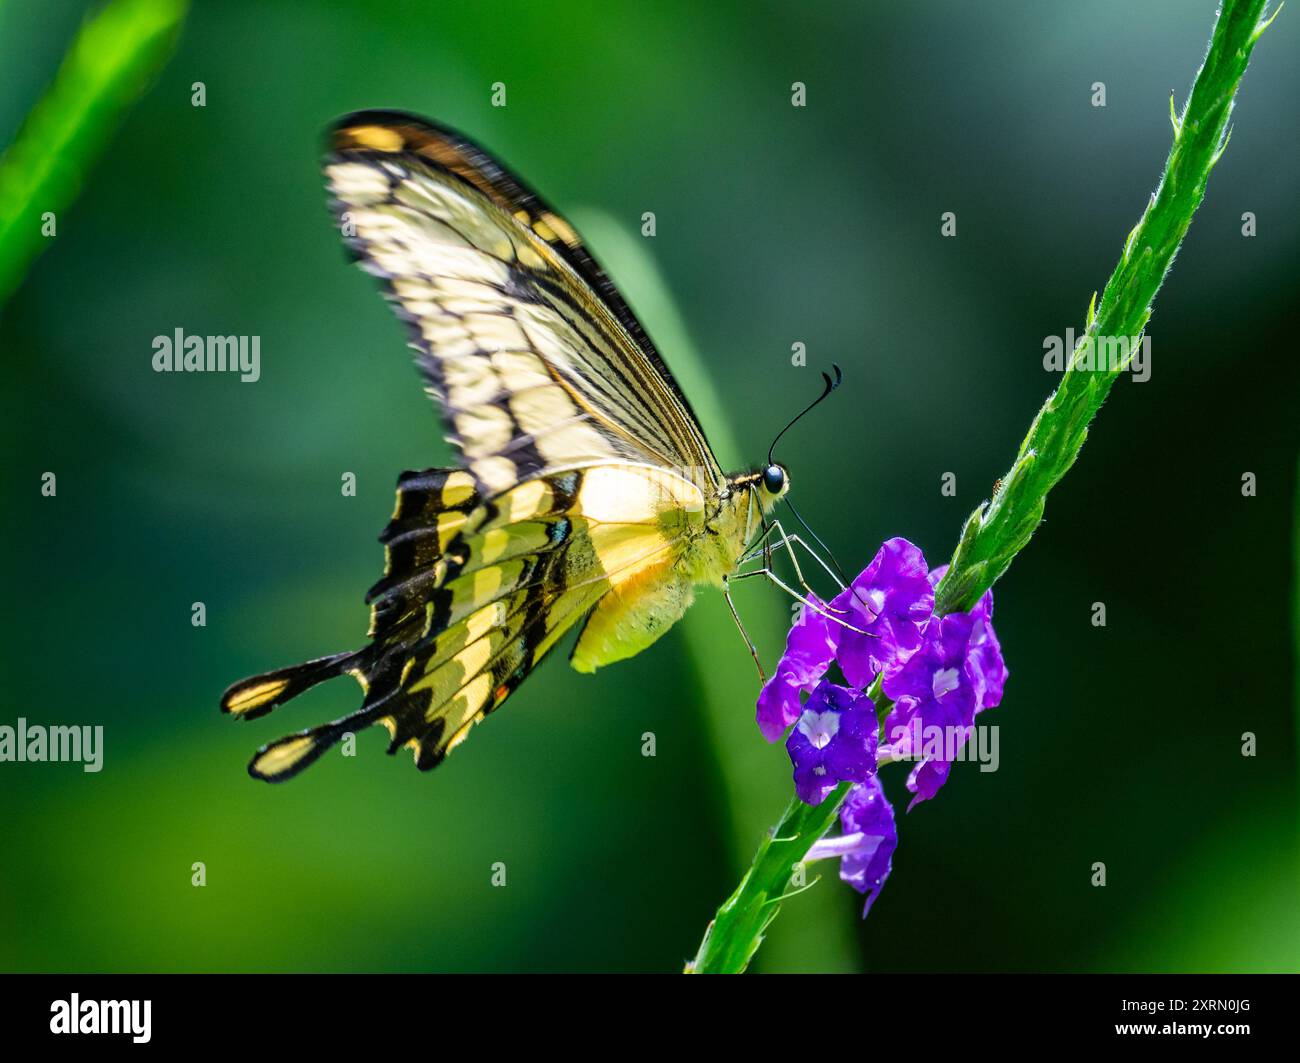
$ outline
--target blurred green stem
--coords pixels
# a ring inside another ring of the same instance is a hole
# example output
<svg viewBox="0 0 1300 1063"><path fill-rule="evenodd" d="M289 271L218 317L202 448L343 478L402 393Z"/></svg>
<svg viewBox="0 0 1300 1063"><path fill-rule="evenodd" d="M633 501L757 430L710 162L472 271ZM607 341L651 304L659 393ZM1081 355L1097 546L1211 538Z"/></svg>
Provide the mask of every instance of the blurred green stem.
<svg viewBox="0 0 1300 1063"><path fill-rule="evenodd" d="M1128 359L1102 369L1082 361L1086 352L1097 352L1098 342L1127 337L1130 353L1136 349L1151 313L1151 304L1203 197L1210 173L1227 145L1229 119L1235 95L1254 46L1270 22L1261 21L1266 0L1223 0L1208 51L1181 116L1171 115L1175 134L1160 185L1125 242L1121 258L1097 303L1089 307L1085 334L1073 352L1061 384L1039 411L996 497L978 506L964 524L949 570L936 590L936 614L969 610L1006 570L1041 522L1047 494L1076 460L1091 421ZM709 925L695 960L686 969L695 973L739 973L746 968L789 890L796 866L833 823L850 787L844 783L820 806L807 806L795 799L757 853L748 872ZM877 683L870 690L882 719L887 709Z"/></svg>
<svg viewBox="0 0 1300 1063"><path fill-rule="evenodd" d="M735 712L735 691L757 688L757 675L719 595L701 595L677 627L689 660L715 770L706 774L717 790L708 795L719 811L719 843L729 875L743 871L755 840L761 839L787 796L789 775L772 771L784 758L784 751L754 740L754 714ZM631 234L623 223L599 210L575 210L573 221L617 277L635 294L636 311L649 325L661 349L668 351L674 372L708 432L708 436L725 467L734 468L744 452L728 413L729 407L695 345L643 238ZM790 932L770 941L764 957L781 969L853 970L857 953L846 925L853 915L828 890L809 896L809 926L823 928L837 918L845 923L846 933L804 938L801 924L790 923ZM790 613L775 596L754 594L739 602L750 634L762 645L779 645ZM742 652L718 652L720 643Z"/></svg>
<svg viewBox="0 0 1300 1063"><path fill-rule="evenodd" d="M60 212L74 200L86 172L96 159L123 112L161 68L173 50L187 6L186 0L114 0L83 25L50 87L29 114L16 139L0 161L0 307L20 284L31 262L49 239L46 216L57 226Z"/></svg>

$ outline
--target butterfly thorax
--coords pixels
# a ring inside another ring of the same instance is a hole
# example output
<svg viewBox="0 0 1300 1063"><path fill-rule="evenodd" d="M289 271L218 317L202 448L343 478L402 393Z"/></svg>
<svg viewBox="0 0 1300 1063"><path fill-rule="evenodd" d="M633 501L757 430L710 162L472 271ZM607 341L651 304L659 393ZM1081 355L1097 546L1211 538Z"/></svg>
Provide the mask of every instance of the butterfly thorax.
<svg viewBox="0 0 1300 1063"><path fill-rule="evenodd" d="M765 526L765 519L785 491L775 494L767 490L760 472L747 471L728 476L714 506L710 507L703 524L703 534L696 538L683 557L683 565L692 583L720 586L725 578L734 575L746 550Z"/></svg>

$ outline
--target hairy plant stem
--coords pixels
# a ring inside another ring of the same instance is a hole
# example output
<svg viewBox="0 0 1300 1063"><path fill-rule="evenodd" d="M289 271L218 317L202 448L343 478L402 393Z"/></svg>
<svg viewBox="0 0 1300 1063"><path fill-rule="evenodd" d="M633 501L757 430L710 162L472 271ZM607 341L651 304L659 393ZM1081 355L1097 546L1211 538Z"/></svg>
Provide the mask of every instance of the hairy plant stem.
<svg viewBox="0 0 1300 1063"><path fill-rule="evenodd" d="M1060 385L1038 412L996 497L979 505L965 522L948 571L936 589L936 615L969 610L1006 570L1042 520L1046 496L1077 459L1091 421L1140 340L1151 313L1152 302L1203 197L1210 173L1227 146L1232 103L1254 46L1272 20L1261 21L1266 0L1223 0L1208 51L1180 117L1170 103L1174 137L1159 187L1126 240L1121 258L1100 296L1088 309L1085 333L1073 352ZM709 924L696 957L685 969L691 973L738 973L746 969L783 899L806 887L791 887L797 866L834 823L851 786L845 782L817 807L794 800L762 844L742 881ZM1128 357L1097 365L1100 341L1112 352L1120 339L1127 341ZM869 690L882 723L890 707L877 680Z"/></svg>

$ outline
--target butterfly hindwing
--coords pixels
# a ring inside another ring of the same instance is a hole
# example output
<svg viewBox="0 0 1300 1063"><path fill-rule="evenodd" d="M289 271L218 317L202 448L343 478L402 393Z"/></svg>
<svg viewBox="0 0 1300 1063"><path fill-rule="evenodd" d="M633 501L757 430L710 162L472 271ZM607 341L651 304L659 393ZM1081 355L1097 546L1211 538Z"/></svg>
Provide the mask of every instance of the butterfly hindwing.
<svg viewBox="0 0 1300 1063"><path fill-rule="evenodd" d="M416 622L423 626L424 603L428 592L446 571L445 553L482 501L473 478L465 470L434 469L403 473L399 479L394 514L379 537L385 548L385 574L366 594L371 608L370 637L389 638L398 628Z"/></svg>
<svg viewBox="0 0 1300 1063"><path fill-rule="evenodd" d="M254 777L280 782L305 768L345 734L379 722L390 730L390 749L411 748L420 769L435 767L480 719L498 707L575 623L589 614L600 620L579 641L574 664L584 671L629 655L661 635L689 603L689 590L671 573L677 544L703 512L699 488L687 481L648 466L594 466L533 478L465 511L474 495L463 492L463 470L435 470L402 474L394 516L384 534L388 556L385 576L372 591L372 642L361 650L244 681L227 691L222 708L249 717L263 714L325 678L348 671L366 690L362 708L342 719L286 737L260 750L249 767ZM680 589L642 597L641 588L647 582ZM456 530L445 540L450 514L456 514ZM662 608L666 592L680 607Z"/></svg>

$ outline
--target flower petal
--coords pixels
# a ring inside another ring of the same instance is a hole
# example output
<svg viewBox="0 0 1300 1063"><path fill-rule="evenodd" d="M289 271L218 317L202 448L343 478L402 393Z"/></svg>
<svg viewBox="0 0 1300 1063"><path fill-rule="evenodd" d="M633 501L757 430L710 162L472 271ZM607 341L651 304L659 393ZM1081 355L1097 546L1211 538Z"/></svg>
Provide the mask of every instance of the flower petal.
<svg viewBox="0 0 1300 1063"><path fill-rule="evenodd" d="M893 811L876 777L852 789L841 810L841 826L845 835L859 835L864 839L856 851L842 856L840 872L841 878L866 896L863 912L865 918L892 870L892 858L898 839Z"/></svg>

